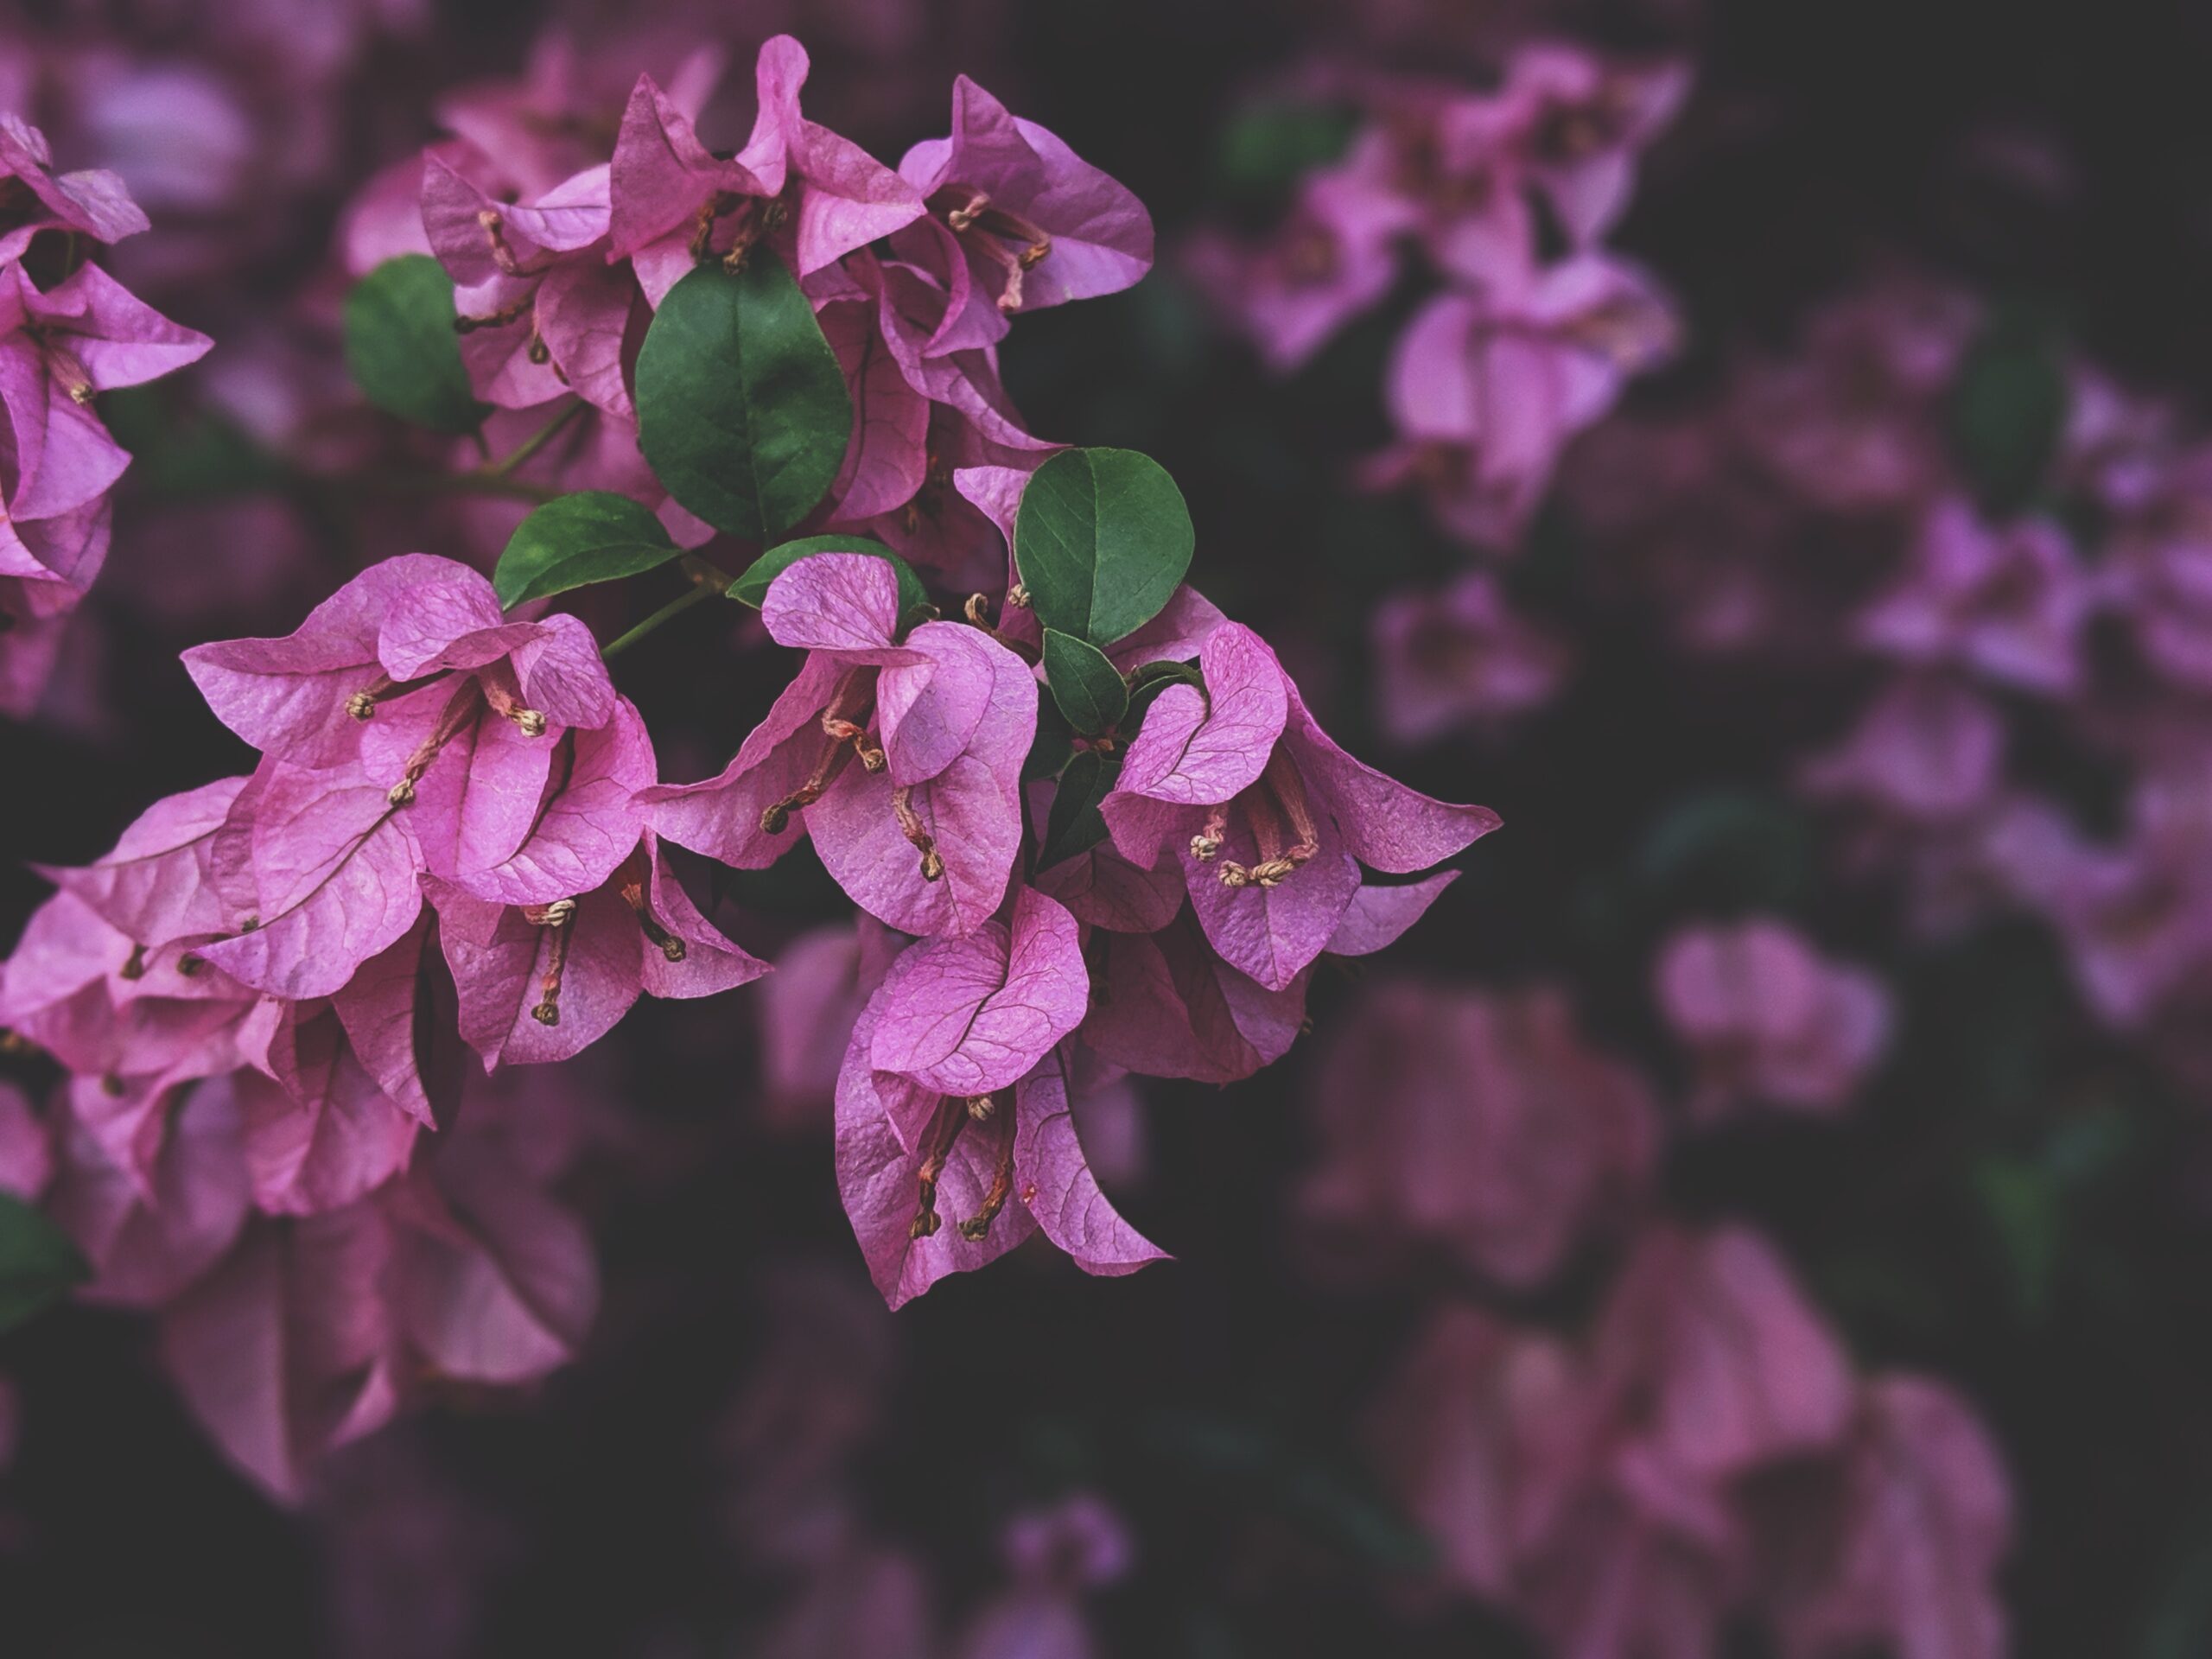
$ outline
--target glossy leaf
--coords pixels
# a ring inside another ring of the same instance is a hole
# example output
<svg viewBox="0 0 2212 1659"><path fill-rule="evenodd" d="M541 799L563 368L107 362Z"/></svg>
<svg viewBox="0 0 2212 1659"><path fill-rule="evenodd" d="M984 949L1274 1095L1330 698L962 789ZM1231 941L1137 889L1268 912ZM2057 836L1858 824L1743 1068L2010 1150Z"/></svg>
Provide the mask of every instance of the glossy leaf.
<svg viewBox="0 0 2212 1659"><path fill-rule="evenodd" d="M411 253L380 264L349 292L344 305L345 356L349 372L372 404L386 412L433 430L458 433L477 429L490 410L474 396L454 331L454 283L435 258Z"/></svg>
<svg viewBox="0 0 2212 1659"><path fill-rule="evenodd" d="M1115 729L1128 707L1128 688L1103 652L1084 641L1047 626L1043 632L1043 662L1054 700L1075 732L1096 736Z"/></svg>
<svg viewBox="0 0 2212 1659"><path fill-rule="evenodd" d="M1048 816L1044 844L1039 857L1039 869L1048 868L1106 841L1108 832L1098 806L1118 780L1123 760L1121 753L1088 748L1077 753L1062 772Z"/></svg>
<svg viewBox="0 0 2212 1659"><path fill-rule="evenodd" d="M643 573L677 557L680 551L654 513L629 497L609 492L590 491L562 496L535 509L513 532L493 572L493 586L502 605L508 607L587 585Z"/></svg>
<svg viewBox="0 0 2212 1659"><path fill-rule="evenodd" d="M1187 573L1194 546L1194 531L1182 493L1165 470L1144 455L1126 449L1076 449L1059 452L1037 470L1024 493L1016 523L1015 558L1040 624L1103 646L1138 628L1161 610Z"/></svg>
<svg viewBox="0 0 2212 1659"><path fill-rule="evenodd" d="M851 404L842 373L810 305L785 266L767 249L755 246L741 271L731 273L716 262L701 265L683 277L664 298L641 346L634 375L641 448L650 466L678 503L722 531L752 540L766 541L799 521L819 501L840 471L851 430Z"/></svg>

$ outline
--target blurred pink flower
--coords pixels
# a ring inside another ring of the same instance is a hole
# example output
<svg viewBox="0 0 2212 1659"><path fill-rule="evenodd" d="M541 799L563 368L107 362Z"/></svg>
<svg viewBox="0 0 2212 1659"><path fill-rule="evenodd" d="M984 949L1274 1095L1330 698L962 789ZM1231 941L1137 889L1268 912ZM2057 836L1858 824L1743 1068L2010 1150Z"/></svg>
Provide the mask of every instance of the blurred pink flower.
<svg viewBox="0 0 2212 1659"><path fill-rule="evenodd" d="M1617 1222L1644 1198L1657 1151L1658 1122L1647 1090L1637 1074L1588 1046L1575 1032L1565 996L1549 988L1504 997L1392 978L1373 985L1340 1017L1313 1062L1307 1094L1320 1160L1298 1192L1300 1214L1327 1238L1373 1249L1441 1248L1471 1269L1517 1288L1535 1285L1555 1273L1586 1236Z"/></svg>
<svg viewBox="0 0 2212 1659"><path fill-rule="evenodd" d="M1874 975L1825 961L1802 936L1785 924L1762 917L1730 927L1688 928L1677 932L1665 944L1656 968L1656 995L1667 1020L1694 1058L1698 1078L1688 1106L1693 1121L1707 1123L1754 1102L1807 1112L1832 1112L1843 1108L1887 1047L1892 1016L1889 995Z"/></svg>
<svg viewBox="0 0 2212 1659"><path fill-rule="evenodd" d="M1382 727L1393 741L1408 746L1427 742L1461 727L1480 727L1539 708L1554 695L1567 669L1570 655L1562 642L1514 612L1494 575L1471 571L1437 593L1398 593L1387 597L1374 610L1370 627L1376 664L1376 703Z"/></svg>

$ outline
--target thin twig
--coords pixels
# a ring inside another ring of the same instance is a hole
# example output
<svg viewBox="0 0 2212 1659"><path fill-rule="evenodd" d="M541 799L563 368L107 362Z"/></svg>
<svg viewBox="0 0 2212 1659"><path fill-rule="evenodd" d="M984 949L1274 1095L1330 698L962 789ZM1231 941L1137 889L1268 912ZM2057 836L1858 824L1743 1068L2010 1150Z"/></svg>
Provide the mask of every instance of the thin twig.
<svg viewBox="0 0 2212 1659"><path fill-rule="evenodd" d="M710 584L702 583L692 587L601 649L602 659L610 659L655 631L664 622L705 600L719 596L719 590Z"/></svg>
<svg viewBox="0 0 2212 1659"><path fill-rule="evenodd" d="M477 475L493 479L504 478L533 457L569 423L591 405L578 398L524 440L505 456L477 469Z"/></svg>

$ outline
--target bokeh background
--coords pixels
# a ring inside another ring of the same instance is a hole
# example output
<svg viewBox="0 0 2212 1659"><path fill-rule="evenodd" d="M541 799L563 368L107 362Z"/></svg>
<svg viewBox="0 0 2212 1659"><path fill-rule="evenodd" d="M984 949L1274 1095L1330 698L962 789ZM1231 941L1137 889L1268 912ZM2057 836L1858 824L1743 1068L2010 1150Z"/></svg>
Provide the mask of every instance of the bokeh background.
<svg viewBox="0 0 2212 1659"><path fill-rule="evenodd" d="M110 559L33 718L0 723L0 938L46 893L25 861L89 859L151 798L240 768L245 753L193 696L175 653L203 639L281 631L363 562L419 547L489 563L513 518L471 503L352 495L313 476L365 423L337 353L342 214L368 179L432 139L452 88L517 79L562 32L611 119L633 78L707 41L731 49L723 131L742 134L753 47L789 29L815 55L807 111L889 159L942 129L950 78L966 72L1132 188L1157 219L1160 264L1131 292L1022 320L1002 369L1034 431L1149 452L1181 481L1200 532L1195 582L1276 643L1347 747L1505 819L1427 922L1391 953L1316 982L1309 1034L1281 1065L1230 1089L1145 1082L1090 1131L1109 1189L1174 1262L1108 1281L1027 1252L890 1315L871 1292L830 1178L826 1088L766 1052L764 1029L821 1014L757 994L640 1007L609 1045L529 1084L575 1144L563 1192L589 1222L605 1281L599 1320L577 1361L520 1396L461 1390L327 1462L303 1504L276 1505L229 1468L169 1390L142 1318L68 1306L1 1338L0 1650L29 1655L1352 1655L2182 1659L2212 1650L2212 477L2202 394L2212 380L2212 13L2148 0L2052 9L1967 0L1218 3L1217 0L822 0L822 3L159 3L11 5L0 16L0 100L43 127L64 164L119 169L156 224L112 262L142 295L219 344L175 381L102 407L133 454ZM1535 40L1690 75L1605 243L1673 297L1681 347L1575 434L1521 521L1479 544L1363 462L1394 445L1393 348L1440 283L1421 255L1292 372L1256 351L1251 297L1298 225L1310 176L1440 82L1478 92ZM1554 1355L1611 1341L1631 1277L1718 1236L1748 1242L1872 1402L1898 1376L1942 1386L2002 1461L1999 1497L1954 1441L1897 1440L1734 1469L1714 1501L1760 1540L1869 1529L1869 1628L1792 1636L1764 1607L1787 1562L1745 1587L1591 1531L1510 1585L1483 1570L1485 1473L1515 1491L1544 1457L1526 1399ZM709 772L764 707L776 671L734 624L624 663L672 777ZM730 894L753 950L842 949L842 897L803 873ZM1900 593L1953 632L1902 648L1865 620ZM984 1646L988 1617L1044 1584L1056 1600L1017 1645ZM1612 1599L1622 1625L1573 1639L1558 1605Z"/></svg>

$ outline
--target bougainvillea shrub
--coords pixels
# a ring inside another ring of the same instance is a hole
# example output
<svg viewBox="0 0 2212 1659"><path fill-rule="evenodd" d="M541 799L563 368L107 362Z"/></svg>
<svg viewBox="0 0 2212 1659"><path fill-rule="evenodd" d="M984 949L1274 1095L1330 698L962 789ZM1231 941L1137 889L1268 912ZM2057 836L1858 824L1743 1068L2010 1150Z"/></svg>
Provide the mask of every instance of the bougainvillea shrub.
<svg viewBox="0 0 2212 1659"><path fill-rule="evenodd" d="M2212 448L2202 401L2202 29L2146 4L2050 24L1968 3L1786 22L1727 1L1099 8L966 4L402 4L29 7L0 22L0 1649L35 1653L620 1654L988 1659L1373 1653L1610 1659L2177 1659L2212 1644L2206 1096L2212 1077Z"/></svg>

